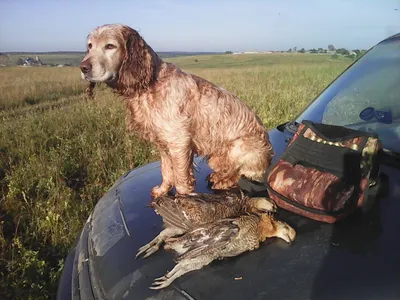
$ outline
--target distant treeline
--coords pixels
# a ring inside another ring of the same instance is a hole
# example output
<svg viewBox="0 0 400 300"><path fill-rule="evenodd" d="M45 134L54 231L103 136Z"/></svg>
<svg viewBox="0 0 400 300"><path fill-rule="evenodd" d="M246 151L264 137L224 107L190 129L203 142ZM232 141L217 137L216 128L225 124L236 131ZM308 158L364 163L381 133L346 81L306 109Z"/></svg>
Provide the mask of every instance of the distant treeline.
<svg viewBox="0 0 400 300"><path fill-rule="evenodd" d="M59 54L59 55L66 54L74 54L83 55L86 53L82 51L51 51L49 52L2 52L2 54L7 55L7 54L12 55L42 55Z"/></svg>
<svg viewBox="0 0 400 300"><path fill-rule="evenodd" d="M223 52L192 52L178 51L174 51L172 52L157 52L157 54L161 57L168 57L185 56L189 56L206 55L210 55L223 54Z"/></svg>
<svg viewBox="0 0 400 300"><path fill-rule="evenodd" d="M86 53L82 51L50 51L48 52L3 52L3 54L18 55L72 55L83 55ZM223 52L196 52L176 51L172 51L168 52L158 52L156 53L162 57L168 57L185 56L204 55L208 55L223 54Z"/></svg>

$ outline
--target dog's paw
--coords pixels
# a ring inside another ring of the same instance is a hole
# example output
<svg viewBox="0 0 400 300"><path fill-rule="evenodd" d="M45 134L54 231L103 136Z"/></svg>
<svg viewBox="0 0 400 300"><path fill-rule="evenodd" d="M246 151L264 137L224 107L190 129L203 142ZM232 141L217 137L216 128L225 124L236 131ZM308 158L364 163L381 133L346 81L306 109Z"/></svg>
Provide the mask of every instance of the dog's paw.
<svg viewBox="0 0 400 300"><path fill-rule="evenodd" d="M160 197L161 196L165 196L167 195L169 190L167 189L165 189L160 186L157 186L153 187L151 191L151 195L153 199L156 198Z"/></svg>
<svg viewBox="0 0 400 300"><path fill-rule="evenodd" d="M224 179L226 180L221 180L213 182L211 189L216 190L226 190L238 187L236 179Z"/></svg>
<svg viewBox="0 0 400 300"><path fill-rule="evenodd" d="M189 185L185 186L177 186L175 187L176 191L177 194L182 195L186 195L190 194L194 192L194 185Z"/></svg>
<svg viewBox="0 0 400 300"><path fill-rule="evenodd" d="M207 181L210 182L214 182L213 178L215 177L215 173L210 173L206 178Z"/></svg>
<svg viewBox="0 0 400 300"><path fill-rule="evenodd" d="M207 180L210 182L214 183L222 180L222 178L220 174L214 172L212 173L207 176Z"/></svg>
<svg viewBox="0 0 400 300"><path fill-rule="evenodd" d="M226 190L228 189L224 183L220 181L216 182L215 182L211 185L211 189L214 190Z"/></svg>

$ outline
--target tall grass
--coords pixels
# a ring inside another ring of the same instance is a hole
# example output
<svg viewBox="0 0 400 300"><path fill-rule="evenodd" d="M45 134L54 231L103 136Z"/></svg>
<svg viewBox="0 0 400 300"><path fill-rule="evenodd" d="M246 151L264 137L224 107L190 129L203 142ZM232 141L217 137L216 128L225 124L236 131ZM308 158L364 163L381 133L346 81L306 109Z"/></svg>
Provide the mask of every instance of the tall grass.
<svg viewBox="0 0 400 300"><path fill-rule="evenodd" d="M64 259L83 224L99 198L104 194L119 176L130 169L158 159L158 155L151 145L127 133L125 125L125 108L122 100L107 90L101 88L96 91L96 100L86 102L82 95L84 84L80 81L78 68L4 68L0 74L1 89L0 100L3 111L0 115L0 183L1 196L0 213L0 275L0 299L54 299ZM168 59L188 71L203 77L232 91L252 107L259 114L266 126L270 128L293 117L325 86L347 66L349 62L331 62L320 58L310 63L310 56L304 56L304 60L289 56L286 60L279 56L263 56L272 63L254 65L254 57L215 56ZM219 68L191 67L194 61L197 65L201 59L206 59L207 64L214 62ZM34 103L26 103L27 96L39 100ZM62 105L42 105L53 101Z"/></svg>
<svg viewBox="0 0 400 300"><path fill-rule="evenodd" d="M13 67L11 68L2 68L0 74L0 111L9 109L13 109L25 106L32 106L47 101L55 101L67 97L81 94L86 87L80 78L76 68L67 67L63 68L39 67Z"/></svg>

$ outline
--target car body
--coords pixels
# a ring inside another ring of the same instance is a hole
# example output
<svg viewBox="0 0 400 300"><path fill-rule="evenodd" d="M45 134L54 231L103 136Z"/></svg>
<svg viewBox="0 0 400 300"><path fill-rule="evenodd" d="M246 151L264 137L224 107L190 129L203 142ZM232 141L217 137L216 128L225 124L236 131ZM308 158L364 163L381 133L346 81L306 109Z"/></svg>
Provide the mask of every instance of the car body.
<svg viewBox="0 0 400 300"><path fill-rule="evenodd" d="M163 275L174 266L173 254L161 249L148 258L135 258L137 249L147 243L159 233L162 225L161 220L148 205L150 200L150 189L161 181L160 164L156 162L131 170L119 178L106 194L99 200L66 260L57 295L58 299L276 299L400 299L400 130L400 33L378 43L334 80L296 119L276 127L268 132L276 153L274 161L278 159L303 119L332 124L378 133L385 149L381 154L380 170L385 179L385 192L379 197L370 211L364 214L356 213L335 224L328 224L305 218L281 209L278 213L278 217L293 226L297 232L296 240L290 245L279 239L270 239L263 243L259 249L236 257L214 262L200 270L191 272L176 280L170 287L157 291L149 289L154 279ZM196 158L196 192L213 192L205 179L211 171L204 159ZM366 107L368 116L360 118L360 114Z"/></svg>

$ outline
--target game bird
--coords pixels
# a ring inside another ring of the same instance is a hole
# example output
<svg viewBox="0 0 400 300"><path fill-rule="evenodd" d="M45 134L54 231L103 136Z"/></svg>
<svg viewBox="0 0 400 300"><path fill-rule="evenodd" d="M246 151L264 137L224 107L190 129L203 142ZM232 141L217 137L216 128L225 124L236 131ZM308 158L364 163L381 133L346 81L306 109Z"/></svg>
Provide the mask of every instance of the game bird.
<svg viewBox="0 0 400 300"><path fill-rule="evenodd" d="M157 251L163 242L168 238L179 236L191 230L196 226L216 221L223 218L236 217L243 214L250 213L276 212L277 206L273 200L263 197L249 197L243 194L243 192L237 193L232 190L219 193L193 193L185 195L163 196L153 199L150 205L163 220L164 229L152 241L138 249L136 258L143 253L144 258L149 256Z"/></svg>
<svg viewBox="0 0 400 300"><path fill-rule="evenodd" d="M261 214L252 214L244 215L234 218L228 218L217 220L214 222L199 226L180 237L166 239L164 249L175 251L178 255L175 261L177 264L172 270L162 277L155 279L150 289L161 289L167 287L176 279L189 272L200 269L217 259L222 259L237 256L247 251L257 250L260 246L260 243L264 242L267 238L278 237L290 244L294 241L296 234L294 229L284 222L275 219L271 213L263 213Z"/></svg>

